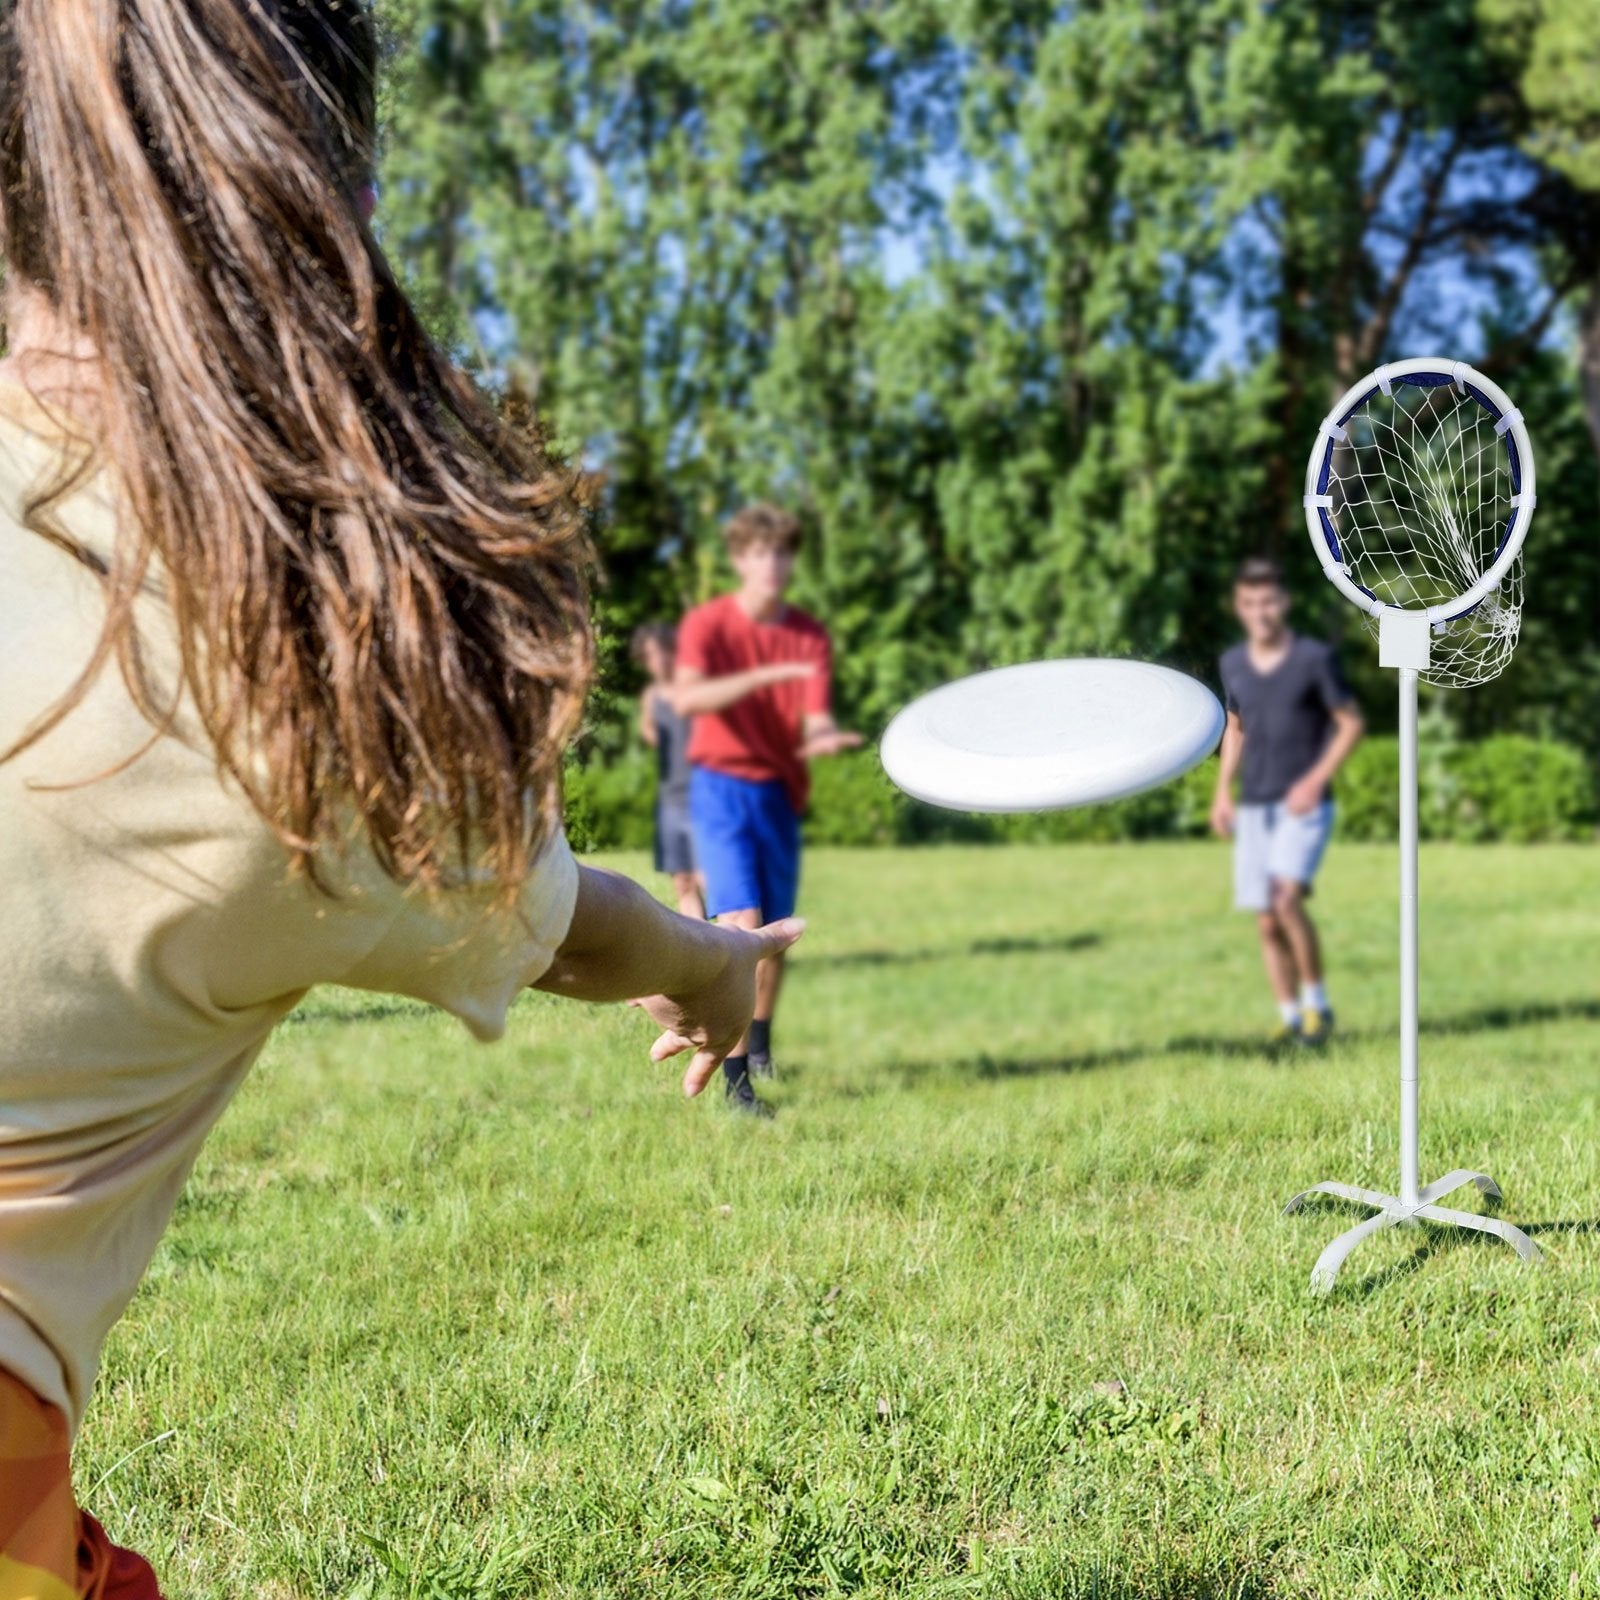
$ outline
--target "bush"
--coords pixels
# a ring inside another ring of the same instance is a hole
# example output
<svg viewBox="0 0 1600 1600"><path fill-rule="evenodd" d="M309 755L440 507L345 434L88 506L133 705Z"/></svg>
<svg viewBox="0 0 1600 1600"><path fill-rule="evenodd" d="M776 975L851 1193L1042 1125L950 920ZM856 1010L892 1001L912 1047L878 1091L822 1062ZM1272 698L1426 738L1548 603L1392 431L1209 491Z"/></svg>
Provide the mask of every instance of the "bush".
<svg viewBox="0 0 1600 1600"><path fill-rule="evenodd" d="M642 749L632 751L610 766L596 761L581 763L569 760L564 773L566 828L574 849L578 851L649 848L653 842L655 801L657 786L654 753Z"/></svg>
<svg viewBox="0 0 1600 1600"><path fill-rule="evenodd" d="M1476 744L1430 739L1425 728L1419 736L1419 832L1423 838L1466 841L1505 840L1520 842L1581 839L1593 830L1596 814L1596 783L1582 753L1572 746L1515 735L1496 736ZM1341 837L1358 840L1394 840L1398 829L1399 742L1391 736L1365 739L1335 782Z"/></svg>
<svg viewBox="0 0 1600 1600"><path fill-rule="evenodd" d="M888 782L873 751L816 762L806 837L813 844L859 847L934 842L1104 842L1162 837L1205 837L1218 764L1214 756L1172 784L1128 800L1056 813L981 816L948 812L910 800ZM1475 744L1457 742L1443 719L1425 719L1419 734L1419 831L1427 839L1540 841L1581 839L1593 832L1597 814L1595 778L1582 753L1573 746L1519 736L1497 736ZM612 765L569 763L565 779L568 834L577 850L650 847L656 787L653 756L636 750ZM1339 835L1347 840L1391 841L1397 836L1398 748L1394 737L1369 737L1357 749L1335 782Z"/></svg>
<svg viewBox="0 0 1600 1600"><path fill-rule="evenodd" d="M1338 810L1337 831L1339 838L1362 841L1384 841L1396 838L1399 766L1397 741L1391 737L1368 737L1357 747L1334 782L1334 795Z"/></svg>
<svg viewBox="0 0 1600 1600"><path fill-rule="evenodd" d="M1202 838L1210 835L1210 811L1218 774L1219 760L1214 755L1186 774L1172 786L1173 804L1173 832L1177 837Z"/></svg>
<svg viewBox="0 0 1600 1600"><path fill-rule="evenodd" d="M863 751L817 761L812 768L812 794L806 834L809 843L847 846L873 846L907 842L913 837L914 823L909 813L913 803L891 784L883 772L875 751Z"/></svg>
<svg viewBox="0 0 1600 1600"><path fill-rule="evenodd" d="M1455 767L1457 815L1454 837L1506 839L1520 842L1579 839L1593 830L1596 816L1595 782L1582 753L1572 746L1506 734L1461 747Z"/></svg>
<svg viewBox="0 0 1600 1600"><path fill-rule="evenodd" d="M813 770L813 797L806 838L815 844L864 845L945 842L1107 842L1121 839L1202 835L1207 831L1210 802L1217 772L1214 758L1174 784L1124 801L1052 813L986 814L951 812L909 799L888 781L874 755L864 754L816 764Z"/></svg>
<svg viewBox="0 0 1600 1600"><path fill-rule="evenodd" d="M1171 786L1121 801L1055 812L1013 814L995 818L997 835L1003 840L1025 842L1114 842L1120 840L1171 836L1177 831L1175 788Z"/></svg>

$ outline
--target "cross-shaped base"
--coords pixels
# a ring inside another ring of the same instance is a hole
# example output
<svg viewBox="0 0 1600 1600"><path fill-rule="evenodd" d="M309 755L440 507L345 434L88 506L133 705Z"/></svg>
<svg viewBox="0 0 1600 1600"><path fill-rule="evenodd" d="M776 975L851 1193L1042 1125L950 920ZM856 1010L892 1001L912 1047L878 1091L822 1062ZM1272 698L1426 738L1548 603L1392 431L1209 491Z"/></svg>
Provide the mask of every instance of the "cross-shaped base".
<svg viewBox="0 0 1600 1600"><path fill-rule="evenodd" d="M1458 1227L1497 1236L1513 1247L1524 1261L1539 1260L1541 1253L1534 1241L1519 1229L1497 1218L1444 1208L1433 1203L1470 1183L1496 1205L1502 1198L1498 1185L1485 1174L1459 1168L1419 1190L1414 1204L1399 1198L1336 1182L1324 1182L1296 1195L1285 1208L1285 1215L1298 1211L1312 1195L1326 1194L1372 1208L1377 1213L1349 1229L1326 1248L1313 1267L1310 1283L1314 1293L1325 1294L1332 1288L1339 1269L1356 1244L1386 1227L1414 1225L1422 1221Z"/></svg>

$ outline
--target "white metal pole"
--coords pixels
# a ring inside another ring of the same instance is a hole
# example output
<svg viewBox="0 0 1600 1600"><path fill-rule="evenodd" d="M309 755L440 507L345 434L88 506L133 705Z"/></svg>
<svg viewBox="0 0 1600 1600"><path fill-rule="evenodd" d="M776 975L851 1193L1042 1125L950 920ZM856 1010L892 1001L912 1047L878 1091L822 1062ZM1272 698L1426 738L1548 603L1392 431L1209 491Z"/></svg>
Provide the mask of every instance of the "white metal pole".
<svg viewBox="0 0 1600 1600"><path fill-rule="evenodd" d="M1400 782L1399 806L1401 1009L1401 1044L1400 1199L1405 1208L1418 1205L1418 754L1417 750L1418 672L1412 667L1399 668L1399 736Z"/></svg>

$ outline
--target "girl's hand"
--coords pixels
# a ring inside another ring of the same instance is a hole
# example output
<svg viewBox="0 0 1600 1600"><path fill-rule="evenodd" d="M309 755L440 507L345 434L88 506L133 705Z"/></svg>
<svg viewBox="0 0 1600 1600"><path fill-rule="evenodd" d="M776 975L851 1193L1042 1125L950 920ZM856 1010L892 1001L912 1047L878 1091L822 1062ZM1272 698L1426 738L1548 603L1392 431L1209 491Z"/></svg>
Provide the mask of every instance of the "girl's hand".
<svg viewBox="0 0 1600 1600"><path fill-rule="evenodd" d="M643 1010L664 1030L650 1051L652 1061L661 1062L688 1051L695 1052L682 1080L686 1096L698 1096L746 1031L754 1014L757 964L786 950L800 938L806 926L801 919L790 918L751 932L718 925L701 925L716 939L723 958L695 984L682 990L630 1002Z"/></svg>

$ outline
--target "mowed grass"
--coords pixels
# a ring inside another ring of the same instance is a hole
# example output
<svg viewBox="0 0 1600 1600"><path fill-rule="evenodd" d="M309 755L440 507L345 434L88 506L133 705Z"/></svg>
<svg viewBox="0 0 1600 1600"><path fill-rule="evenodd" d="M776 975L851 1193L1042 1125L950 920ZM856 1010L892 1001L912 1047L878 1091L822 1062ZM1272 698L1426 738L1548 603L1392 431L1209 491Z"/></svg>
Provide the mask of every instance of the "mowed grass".
<svg viewBox="0 0 1600 1600"><path fill-rule="evenodd" d="M1349 1217L1335 1210L1279 1216L1291 1193L1325 1176L1389 1188L1395 1177L1397 979L1393 851L1336 845L1319 897L1342 1036L1325 1056L1272 1064L1255 1046L1271 1022L1249 920L1229 914L1221 847L1155 845L813 854L804 895L811 922L779 1021L778 1118L759 1124L678 1097L676 1068L651 1068L639 1016L527 997L503 1046L485 1050L426 1008L342 991L318 996L281 1031L200 1164L148 1282L113 1338L77 1465L83 1499L158 1563L172 1597L728 1596L1469 1597L1592 1595L1600 1567L1600 849L1430 848L1423 859L1423 1178L1466 1164L1492 1172L1548 1257L1530 1270L1502 1244L1400 1230L1363 1245L1330 1301L1308 1295L1309 1266Z"/></svg>

